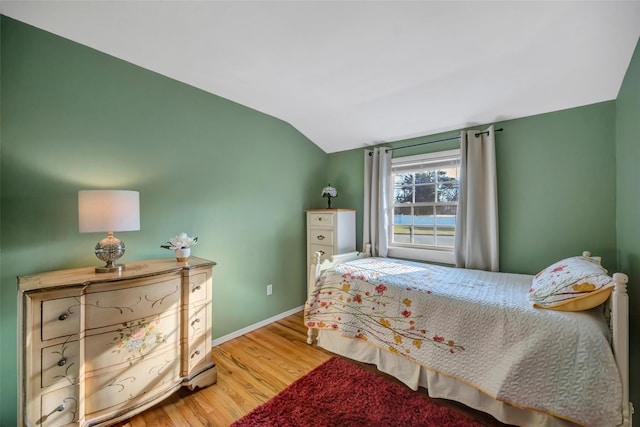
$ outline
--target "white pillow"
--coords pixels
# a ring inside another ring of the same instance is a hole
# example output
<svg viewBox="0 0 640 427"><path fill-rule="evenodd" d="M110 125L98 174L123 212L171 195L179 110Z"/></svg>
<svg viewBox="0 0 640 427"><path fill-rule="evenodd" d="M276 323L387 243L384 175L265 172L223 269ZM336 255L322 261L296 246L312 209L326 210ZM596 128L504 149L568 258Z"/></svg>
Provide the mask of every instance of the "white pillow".
<svg viewBox="0 0 640 427"><path fill-rule="evenodd" d="M607 271L600 264L600 259L580 256L576 256L562 260L553 264L540 272L534 277L528 296L534 307L566 311L577 311L590 309L604 302L610 296L614 283L612 278L607 275Z"/></svg>

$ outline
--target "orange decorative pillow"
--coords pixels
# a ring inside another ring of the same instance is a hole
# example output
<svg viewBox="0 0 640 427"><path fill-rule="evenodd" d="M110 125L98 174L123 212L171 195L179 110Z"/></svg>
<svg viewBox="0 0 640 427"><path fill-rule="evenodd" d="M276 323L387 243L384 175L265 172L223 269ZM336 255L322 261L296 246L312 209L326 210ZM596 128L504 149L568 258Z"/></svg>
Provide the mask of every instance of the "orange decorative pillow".
<svg viewBox="0 0 640 427"><path fill-rule="evenodd" d="M565 259L553 264L540 272L534 277L528 296L534 307L565 311L577 311L586 310L597 306L606 301L613 289L614 282L605 269L599 263L600 259L580 256Z"/></svg>

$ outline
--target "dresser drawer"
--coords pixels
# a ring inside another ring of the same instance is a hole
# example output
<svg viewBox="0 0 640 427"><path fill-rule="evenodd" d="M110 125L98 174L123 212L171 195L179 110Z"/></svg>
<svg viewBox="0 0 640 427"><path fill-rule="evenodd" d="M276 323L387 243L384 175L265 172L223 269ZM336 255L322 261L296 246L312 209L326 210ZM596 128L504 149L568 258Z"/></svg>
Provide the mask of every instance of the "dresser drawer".
<svg viewBox="0 0 640 427"><path fill-rule="evenodd" d="M79 393L78 386L68 386L42 395L41 404L41 417L33 425L39 425L57 427L62 426L77 425L78 421L79 407L79 401L78 397Z"/></svg>
<svg viewBox="0 0 640 427"><path fill-rule="evenodd" d="M78 380L79 376L80 354L78 341L72 341L61 344L47 347L42 349L41 354L41 373L42 387L47 387L55 383L64 382L68 384L76 384Z"/></svg>
<svg viewBox="0 0 640 427"><path fill-rule="evenodd" d="M186 363L188 367L188 372L184 375L189 375L191 371L199 365L203 363L208 362L211 358L210 354L211 348L207 349L205 336L201 335L195 339L190 343Z"/></svg>
<svg viewBox="0 0 640 427"><path fill-rule="evenodd" d="M312 259L312 261L315 253L316 252L321 252L321 262L329 258L334 255L334 251L332 246L321 245L315 244L311 244L310 247L310 252Z"/></svg>
<svg viewBox="0 0 640 427"><path fill-rule="evenodd" d="M333 246L334 241L333 236L333 231L330 229L314 228L310 228L308 237L311 244L315 244Z"/></svg>
<svg viewBox="0 0 640 427"><path fill-rule="evenodd" d="M184 299L187 304L199 303L208 299L209 286L206 273L199 273L193 275L188 278L188 286L185 287L185 292Z"/></svg>
<svg viewBox="0 0 640 427"><path fill-rule="evenodd" d="M330 213L308 213L308 225L325 226L334 226L334 215Z"/></svg>
<svg viewBox="0 0 640 427"><path fill-rule="evenodd" d="M169 350L151 357L142 359L140 363L123 370L115 370L85 377L85 410L88 418L92 418L91 414L109 408L118 409L118 405L126 405L130 407L150 399L160 392L166 392L170 385L179 383L179 371L180 367L178 345Z"/></svg>
<svg viewBox="0 0 640 427"><path fill-rule="evenodd" d="M90 372L123 363L127 363L131 366L140 362L141 358L149 357L153 352L164 351L168 347L177 347L179 343L179 316L179 312L175 311L166 316L151 318L145 318L132 321L119 325L118 329L108 332L97 330L95 335L86 336L85 359L85 371Z"/></svg>
<svg viewBox="0 0 640 427"><path fill-rule="evenodd" d="M43 341L64 336L78 334L80 327L80 304L77 298L71 297L66 298L54 299L42 301L42 314L41 335Z"/></svg>
<svg viewBox="0 0 640 427"><path fill-rule="evenodd" d="M114 325L120 325L137 319L149 317L174 309L178 310L180 303L181 276L177 275L169 279L138 287L124 288L108 291L91 293L86 295L86 328L91 329Z"/></svg>
<svg viewBox="0 0 640 427"><path fill-rule="evenodd" d="M193 307L189 308L187 328L189 339L198 335L202 334L209 329L209 318L208 311L211 307L208 305L201 305L203 306Z"/></svg>

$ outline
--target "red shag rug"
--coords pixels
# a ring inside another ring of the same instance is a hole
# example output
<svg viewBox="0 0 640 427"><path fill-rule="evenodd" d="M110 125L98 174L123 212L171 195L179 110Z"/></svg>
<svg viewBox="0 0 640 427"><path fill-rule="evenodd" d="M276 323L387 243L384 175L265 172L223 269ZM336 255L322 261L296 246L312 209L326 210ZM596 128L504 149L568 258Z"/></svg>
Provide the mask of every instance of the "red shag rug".
<svg viewBox="0 0 640 427"><path fill-rule="evenodd" d="M480 427L484 425L471 420L459 413L431 402L419 394L401 385L389 381L363 368L338 357L333 357L293 383L273 398L232 424L232 427L277 426L315 426L347 427L354 426L383 426Z"/></svg>

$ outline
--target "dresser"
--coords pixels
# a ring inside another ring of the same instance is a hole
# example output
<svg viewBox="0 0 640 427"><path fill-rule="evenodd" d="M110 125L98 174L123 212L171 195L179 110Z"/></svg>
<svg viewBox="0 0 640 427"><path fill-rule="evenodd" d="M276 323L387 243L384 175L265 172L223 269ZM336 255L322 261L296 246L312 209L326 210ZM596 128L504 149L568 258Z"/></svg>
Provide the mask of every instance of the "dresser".
<svg viewBox="0 0 640 427"><path fill-rule="evenodd" d="M306 211L307 219L307 270L316 251L322 253L321 260L326 259L335 254L353 251L356 250L355 239L356 241L356 221L355 217L356 211L352 209L314 209Z"/></svg>
<svg viewBox="0 0 640 427"><path fill-rule="evenodd" d="M217 381L216 367L211 358L212 302L212 272L215 262L191 257L187 263L164 259L128 263L122 273L95 273L94 267L50 272L18 278L20 327L22 354L20 361L20 426L64 426L109 425L143 411L185 386L191 389L211 385Z"/></svg>

